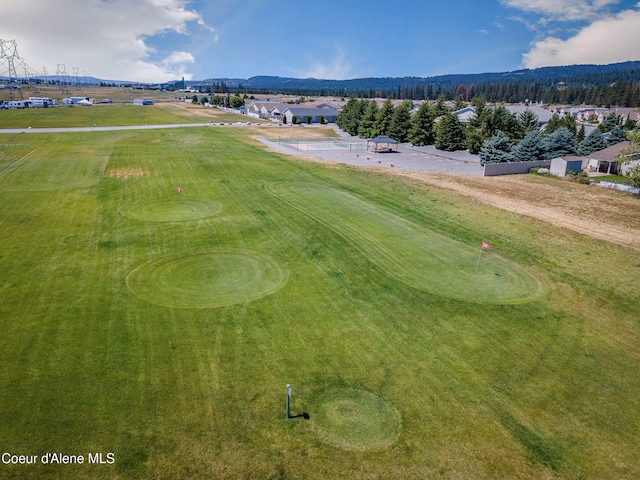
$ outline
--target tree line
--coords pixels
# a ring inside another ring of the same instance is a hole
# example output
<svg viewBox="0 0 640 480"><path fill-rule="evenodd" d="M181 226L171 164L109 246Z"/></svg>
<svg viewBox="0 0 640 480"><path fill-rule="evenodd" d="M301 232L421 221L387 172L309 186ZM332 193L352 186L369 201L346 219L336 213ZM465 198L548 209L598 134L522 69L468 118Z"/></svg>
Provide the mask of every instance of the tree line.
<svg viewBox="0 0 640 480"><path fill-rule="evenodd" d="M610 83L567 82L557 81L549 84L538 81L497 81L477 83L461 83L450 85L439 83L403 83L392 89L387 84L368 86L365 82L352 84L347 88L302 88L278 87L266 88L244 87L240 84L237 88L223 84L208 86L203 91L212 92L251 93L264 95L284 94L310 96L327 96L369 98L386 98L398 100L426 100L435 101L439 99L450 101L457 99L468 102L477 97L482 97L493 103L518 103L526 101L539 102L550 104L592 105L602 107L609 107L613 105L625 107L640 107L640 82L619 78Z"/></svg>
<svg viewBox="0 0 640 480"><path fill-rule="evenodd" d="M481 164L490 163L549 159L569 155L586 155L626 139L625 131L635 128L635 123L612 113L588 136L582 123L579 127L574 117L554 115L541 132L539 119L530 109L515 115L502 106L491 106L481 97L473 97L471 104L475 109L475 114L468 123L461 122L453 111L462 105L457 102L453 109L447 106L442 99L432 102L423 102L415 113L411 116L412 102L406 99L396 108L389 98L379 108L376 101L351 96L336 119L336 124L348 134L362 138L373 138L379 135L386 135L401 143L408 142L416 146L433 145L440 150L451 151L468 149L471 153L480 155Z"/></svg>

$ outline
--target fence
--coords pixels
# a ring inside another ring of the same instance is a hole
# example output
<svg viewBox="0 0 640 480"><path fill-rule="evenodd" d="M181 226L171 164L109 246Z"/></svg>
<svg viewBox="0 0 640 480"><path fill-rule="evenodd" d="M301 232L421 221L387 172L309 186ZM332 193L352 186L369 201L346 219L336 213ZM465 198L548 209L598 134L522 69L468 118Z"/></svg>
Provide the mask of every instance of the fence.
<svg viewBox="0 0 640 480"><path fill-rule="evenodd" d="M271 139L270 141L301 151L335 150L366 150L366 143L360 142L346 142L342 140L310 138L285 138L281 139Z"/></svg>
<svg viewBox="0 0 640 480"><path fill-rule="evenodd" d="M603 181L598 184L602 187L613 189L637 195L640 195L640 188L622 184L611 182Z"/></svg>
<svg viewBox="0 0 640 480"><path fill-rule="evenodd" d="M484 168L484 176L492 176L516 174L522 174L529 173L531 168L542 167L549 168L551 164L551 160L542 160L540 161L512 162L502 163L485 163Z"/></svg>

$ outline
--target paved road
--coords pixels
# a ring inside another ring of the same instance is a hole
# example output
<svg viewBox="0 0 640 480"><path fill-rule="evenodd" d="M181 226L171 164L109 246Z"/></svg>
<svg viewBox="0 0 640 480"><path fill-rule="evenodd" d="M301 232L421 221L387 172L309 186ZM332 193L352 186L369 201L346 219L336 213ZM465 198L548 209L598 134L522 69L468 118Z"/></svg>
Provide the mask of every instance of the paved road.
<svg viewBox="0 0 640 480"><path fill-rule="evenodd" d="M0 134L33 133L53 133L76 132L89 132L108 131L131 130L160 129L175 128L198 127L210 126L214 124L210 123L169 124L155 125L121 126L108 126L104 127L100 126L90 127L72 127L50 128L28 128L6 129L0 129Z"/></svg>

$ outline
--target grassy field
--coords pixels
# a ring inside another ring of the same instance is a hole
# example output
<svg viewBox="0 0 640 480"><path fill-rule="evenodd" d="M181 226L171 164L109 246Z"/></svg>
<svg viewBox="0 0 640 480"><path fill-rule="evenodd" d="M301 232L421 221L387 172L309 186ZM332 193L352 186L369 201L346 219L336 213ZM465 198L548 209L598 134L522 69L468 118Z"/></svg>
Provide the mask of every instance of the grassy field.
<svg viewBox="0 0 640 480"><path fill-rule="evenodd" d="M490 207L414 181L348 167L309 163L263 151L243 129L195 128L188 129L1 136L0 153L0 453L39 456L35 465L0 463L0 478L443 478L584 479L640 477L640 289L640 253ZM84 455L85 464L41 464L45 453ZM114 454L112 464L88 464L88 454ZM285 384L292 384L291 419L285 419ZM492 247L480 252L482 240Z"/></svg>
<svg viewBox="0 0 640 480"><path fill-rule="evenodd" d="M186 107L179 103L149 106L119 105L98 105L86 107L81 106L40 109L0 110L0 128L23 128L114 126L149 125L187 123L228 122L247 121L248 117L196 105Z"/></svg>

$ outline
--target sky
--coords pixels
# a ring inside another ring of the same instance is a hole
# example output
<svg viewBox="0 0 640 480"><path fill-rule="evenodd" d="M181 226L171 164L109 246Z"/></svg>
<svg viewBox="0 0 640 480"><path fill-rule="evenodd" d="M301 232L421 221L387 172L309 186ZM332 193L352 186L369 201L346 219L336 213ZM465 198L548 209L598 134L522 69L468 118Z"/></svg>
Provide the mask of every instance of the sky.
<svg viewBox="0 0 640 480"><path fill-rule="evenodd" d="M92 76L107 80L160 83L178 79L243 78L261 75L302 78L345 79L372 77L434 76L447 74L501 72L545 66L580 64L606 64L640 59L640 3L636 0L411 0L321 0L0 0L0 40L17 42L17 54L32 74L53 74L64 71L69 75ZM8 75L7 59L15 53L4 50L0 75Z"/></svg>

